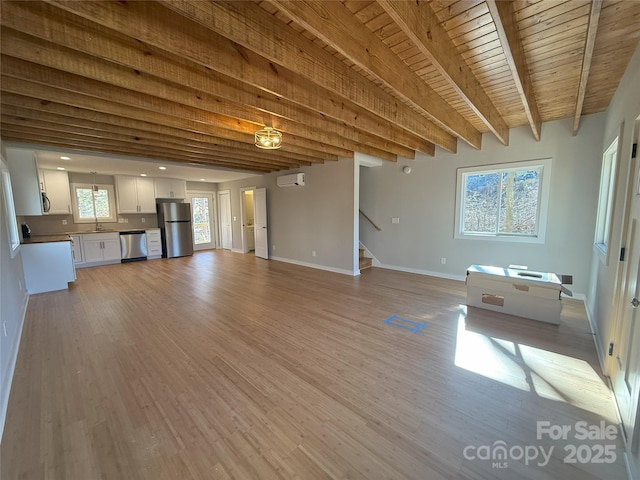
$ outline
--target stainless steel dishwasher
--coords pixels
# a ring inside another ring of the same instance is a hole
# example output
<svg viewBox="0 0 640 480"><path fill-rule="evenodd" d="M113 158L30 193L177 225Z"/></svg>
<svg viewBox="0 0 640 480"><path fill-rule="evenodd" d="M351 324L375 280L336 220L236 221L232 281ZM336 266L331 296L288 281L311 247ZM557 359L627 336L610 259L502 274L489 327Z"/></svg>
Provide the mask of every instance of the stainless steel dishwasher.
<svg viewBox="0 0 640 480"><path fill-rule="evenodd" d="M134 261L145 260L147 259L147 255L146 232L143 230L132 230L130 231L120 232L121 258L122 263Z"/></svg>

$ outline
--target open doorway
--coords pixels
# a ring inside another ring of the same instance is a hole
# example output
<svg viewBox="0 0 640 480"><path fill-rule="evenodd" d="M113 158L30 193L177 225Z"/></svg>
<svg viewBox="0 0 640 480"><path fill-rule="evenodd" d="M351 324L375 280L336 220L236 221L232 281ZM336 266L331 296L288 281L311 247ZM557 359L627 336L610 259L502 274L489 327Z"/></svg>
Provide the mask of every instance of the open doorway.
<svg viewBox="0 0 640 480"><path fill-rule="evenodd" d="M255 187L249 187L240 189L242 237L242 253L250 253L255 251L255 212L254 193Z"/></svg>

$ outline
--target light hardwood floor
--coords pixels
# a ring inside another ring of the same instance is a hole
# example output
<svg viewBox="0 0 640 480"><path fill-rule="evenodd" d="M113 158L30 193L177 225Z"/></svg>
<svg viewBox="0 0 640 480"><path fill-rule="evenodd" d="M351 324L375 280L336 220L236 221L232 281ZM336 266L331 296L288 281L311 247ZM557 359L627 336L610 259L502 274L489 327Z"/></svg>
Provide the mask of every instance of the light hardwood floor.
<svg viewBox="0 0 640 480"><path fill-rule="evenodd" d="M616 416L609 392L600 376L593 341L581 302L565 300L561 327L475 309L465 313L465 285L458 282L373 268L356 278L223 251L206 251L192 257L81 269L71 290L32 296L29 303L1 449L1 479L131 480L190 479L608 479L625 479L621 439L580 442L574 436L576 422L616 424ZM615 463L565 463L567 445L589 443L589 456L601 445L613 444ZM472 459L477 447L503 445L512 451L505 468L495 468L491 460ZM547 466L512 458L525 446L555 448ZM566 441L537 438L537 420L573 427ZM382 322L392 315L429 325L420 335Z"/></svg>

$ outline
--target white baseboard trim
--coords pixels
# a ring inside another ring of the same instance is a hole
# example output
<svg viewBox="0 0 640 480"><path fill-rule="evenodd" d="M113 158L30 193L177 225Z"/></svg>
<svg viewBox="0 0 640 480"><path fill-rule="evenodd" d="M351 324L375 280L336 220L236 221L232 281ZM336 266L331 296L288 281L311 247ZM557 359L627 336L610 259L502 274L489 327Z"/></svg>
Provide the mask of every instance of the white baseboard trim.
<svg viewBox="0 0 640 480"><path fill-rule="evenodd" d="M6 378L6 385L2 385L2 395L0 409L0 443L3 436L4 428L6 420L6 416L11 387L17 360L21 338L29 300L29 295L25 294L20 322L18 328L17 340L12 347L12 351L10 357L10 361L8 374Z"/></svg>
<svg viewBox="0 0 640 480"><path fill-rule="evenodd" d="M607 372L605 368L605 357L600 345L600 333L598 329L597 325L594 320L594 316L589 307L585 297L582 295L588 320L593 338L600 367L603 375L608 376Z"/></svg>
<svg viewBox="0 0 640 480"><path fill-rule="evenodd" d="M241 249L232 248L231 251L235 253L239 253L244 254L245 252Z"/></svg>
<svg viewBox="0 0 640 480"><path fill-rule="evenodd" d="M301 261L280 257L273 256L269 258L272 260L288 263L306 267L318 269L351 276L357 276L361 273L359 271L351 271L346 269L342 269L316 264Z"/></svg>
<svg viewBox="0 0 640 480"><path fill-rule="evenodd" d="M624 456L625 464L628 480L633 480L639 478L640 472L638 472L633 460L629 452L625 450Z"/></svg>
<svg viewBox="0 0 640 480"><path fill-rule="evenodd" d="M431 271L406 267L384 264L379 264L378 267L381 268L398 271L441 278L460 281L464 282L466 279L466 275L458 275L448 274L440 272Z"/></svg>

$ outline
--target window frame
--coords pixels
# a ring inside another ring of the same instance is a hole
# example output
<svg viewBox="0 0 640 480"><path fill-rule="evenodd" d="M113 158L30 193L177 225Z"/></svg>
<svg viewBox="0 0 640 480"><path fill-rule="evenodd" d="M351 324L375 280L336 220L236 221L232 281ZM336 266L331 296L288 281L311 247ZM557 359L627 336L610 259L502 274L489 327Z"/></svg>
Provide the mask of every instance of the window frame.
<svg viewBox="0 0 640 480"><path fill-rule="evenodd" d="M21 244L20 237L20 233L18 228L10 172L4 158L0 157L0 174L2 185L2 198L4 206L4 212L8 238L10 255L13 260L19 253Z"/></svg>
<svg viewBox="0 0 640 480"><path fill-rule="evenodd" d="M479 240L503 242L545 244L546 237L552 166L552 158L539 159L465 167L458 168L456 182L456 196L454 234L454 239ZM536 234L532 235L480 233L466 233L463 226L465 202L464 191L464 178L470 174L484 174L494 172L503 172L507 170L521 170L541 167L540 177L539 196L537 208L537 215Z"/></svg>
<svg viewBox="0 0 640 480"><path fill-rule="evenodd" d="M75 223L95 223L96 221L96 217L86 218L81 218L79 214L79 209L76 189L91 189L94 184L76 183L72 183L71 185L73 213ZM110 217L98 217L97 222L112 223L117 222L117 217L114 186L109 184L96 184L100 190L106 190L109 204Z"/></svg>
<svg viewBox="0 0 640 480"><path fill-rule="evenodd" d="M609 265L609 248L612 238L612 226L614 214L615 194L617 185L619 145L619 137L616 137L609 145L603 154L598 199L598 206L596 220L596 226L594 234L594 248L605 265Z"/></svg>

